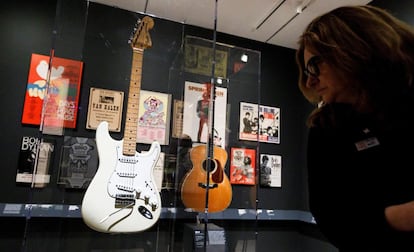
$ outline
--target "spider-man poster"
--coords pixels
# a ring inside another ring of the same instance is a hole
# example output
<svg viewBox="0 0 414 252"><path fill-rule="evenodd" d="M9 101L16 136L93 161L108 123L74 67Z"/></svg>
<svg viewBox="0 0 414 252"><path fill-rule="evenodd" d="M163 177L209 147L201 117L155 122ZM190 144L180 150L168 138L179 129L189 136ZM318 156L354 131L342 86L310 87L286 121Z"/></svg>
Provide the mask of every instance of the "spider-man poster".
<svg viewBox="0 0 414 252"><path fill-rule="evenodd" d="M184 101L183 122L183 131L182 133L190 137L195 144L202 144L207 143L209 130L211 129L209 123L209 112L211 84L207 83L198 83L187 81L185 83ZM227 108L227 89L222 87L216 87L215 93L216 95L214 102L214 128L212 126L214 145L224 148L226 146L225 139L225 135Z"/></svg>

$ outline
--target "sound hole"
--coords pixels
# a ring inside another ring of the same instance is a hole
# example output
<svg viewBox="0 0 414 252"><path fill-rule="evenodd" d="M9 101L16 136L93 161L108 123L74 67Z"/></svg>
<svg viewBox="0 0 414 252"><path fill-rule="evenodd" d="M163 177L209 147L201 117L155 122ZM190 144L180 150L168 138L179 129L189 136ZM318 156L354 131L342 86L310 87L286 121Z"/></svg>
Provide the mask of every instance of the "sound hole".
<svg viewBox="0 0 414 252"><path fill-rule="evenodd" d="M209 161L210 165L210 174L211 178L214 183L221 183L223 180L223 169L221 169L219 162L215 160L210 159L208 160L204 160L202 165L204 170L207 171L208 167L207 166Z"/></svg>
<svg viewBox="0 0 414 252"><path fill-rule="evenodd" d="M205 171L207 171L207 169L209 168L211 173L213 173L216 169L216 161L211 159L207 159L209 160L204 160L202 166ZM208 167L208 163L210 166Z"/></svg>

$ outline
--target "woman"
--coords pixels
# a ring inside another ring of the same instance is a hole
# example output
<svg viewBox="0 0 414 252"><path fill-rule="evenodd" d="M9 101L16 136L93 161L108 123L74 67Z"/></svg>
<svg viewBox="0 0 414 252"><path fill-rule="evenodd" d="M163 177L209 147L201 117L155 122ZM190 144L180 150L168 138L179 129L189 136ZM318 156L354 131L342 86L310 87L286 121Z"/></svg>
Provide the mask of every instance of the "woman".
<svg viewBox="0 0 414 252"><path fill-rule="evenodd" d="M414 141L414 92L413 88L414 66L414 32L412 28L380 8L365 6L340 7L316 18L308 26L300 38L296 59L300 71L299 87L306 99L317 105L308 118L309 133L308 140L308 153L309 197L310 209L322 233L341 251L414 251L414 149L410 146Z"/></svg>

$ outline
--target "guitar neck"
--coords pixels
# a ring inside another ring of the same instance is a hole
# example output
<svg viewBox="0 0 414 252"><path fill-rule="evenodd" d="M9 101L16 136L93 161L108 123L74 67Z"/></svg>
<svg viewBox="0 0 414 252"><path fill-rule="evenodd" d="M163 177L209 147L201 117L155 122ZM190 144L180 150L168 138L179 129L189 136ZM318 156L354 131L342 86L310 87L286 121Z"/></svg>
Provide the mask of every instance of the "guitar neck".
<svg viewBox="0 0 414 252"><path fill-rule="evenodd" d="M139 95L141 87L142 68L143 56L143 49L138 49L134 48L133 53L132 65L130 81L127 109L124 133L123 144L123 154L129 156L135 155L136 151L137 129L139 113Z"/></svg>

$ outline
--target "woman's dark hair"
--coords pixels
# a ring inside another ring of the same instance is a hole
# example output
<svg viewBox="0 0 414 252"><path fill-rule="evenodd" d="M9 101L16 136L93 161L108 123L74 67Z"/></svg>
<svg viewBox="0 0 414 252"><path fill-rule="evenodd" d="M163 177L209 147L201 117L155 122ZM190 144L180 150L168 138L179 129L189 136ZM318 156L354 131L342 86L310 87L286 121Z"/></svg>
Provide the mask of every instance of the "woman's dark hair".
<svg viewBox="0 0 414 252"><path fill-rule="evenodd" d="M302 72L305 68L304 61L304 47L314 54L321 56L324 62L334 69L339 77L349 80L348 84L359 97L362 106L369 106L369 109L386 113L386 108L405 93L412 93L414 66L414 32L412 27L396 18L386 11L373 6L367 5L363 6L350 6L340 7L318 17L309 24L299 40L299 47L296 54L296 60L299 70L299 87L306 99L315 104L321 102L320 97L310 88L306 86L307 76ZM319 108L315 108L307 123L312 126L313 119L317 114Z"/></svg>

